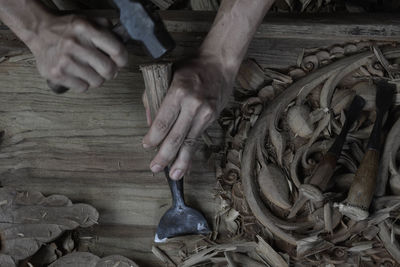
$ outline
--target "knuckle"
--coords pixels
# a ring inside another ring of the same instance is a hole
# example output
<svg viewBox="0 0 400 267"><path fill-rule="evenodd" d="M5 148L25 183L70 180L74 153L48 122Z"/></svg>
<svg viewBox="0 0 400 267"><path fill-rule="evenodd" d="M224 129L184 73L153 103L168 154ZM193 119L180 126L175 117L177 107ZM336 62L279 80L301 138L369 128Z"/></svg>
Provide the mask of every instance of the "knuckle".
<svg viewBox="0 0 400 267"><path fill-rule="evenodd" d="M175 94L177 98L181 99L185 97L186 97L187 93L187 90L182 87L176 87L175 90Z"/></svg>
<svg viewBox="0 0 400 267"><path fill-rule="evenodd" d="M169 127L168 123L165 121L159 119L154 121L154 125L157 131L161 132L162 133L166 133L168 131Z"/></svg>
<svg viewBox="0 0 400 267"><path fill-rule="evenodd" d="M76 30L77 32L81 32L86 30L90 25L88 21L81 17L77 16L73 16L72 18L72 22L71 23L75 31Z"/></svg>
<svg viewBox="0 0 400 267"><path fill-rule="evenodd" d="M182 144L184 137L182 134L173 134L170 139L170 141L171 145L176 146L180 146Z"/></svg>
<svg viewBox="0 0 400 267"><path fill-rule="evenodd" d="M59 61L58 66L61 70L62 70L66 68L71 62L72 61L71 57L67 55L63 55L63 57L62 55Z"/></svg>
<svg viewBox="0 0 400 267"><path fill-rule="evenodd" d="M116 45L114 49L113 56L120 57L122 58L125 53L125 47L123 45L119 44L120 45Z"/></svg>
<svg viewBox="0 0 400 267"><path fill-rule="evenodd" d="M191 161L191 157L189 153L188 155L182 156L179 157L177 161L177 165L181 167L179 168L182 169L185 171L187 170L189 166ZM185 149L187 149L186 146ZM190 151L191 153L193 152L191 151Z"/></svg>
<svg viewBox="0 0 400 267"><path fill-rule="evenodd" d="M75 49L77 45L77 43L75 39L73 38L66 38L65 40L64 38L63 44L64 48L69 51Z"/></svg>
<svg viewBox="0 0 400 267"><path fill-rule="evenodd" d="M202 119L204 122L209 122L213 120L215 116L216 110L215 108L208 104L207 104L203 106Z"/></svg>
<svg viewBox="0 0 400 267"><path fill-rule="evenodd" d="M50 72L50 74L51 78L56 79L61 79L62 75L63 76L65 68L71 63L71 59L69 56L65 55L63 55L55 66L51 67Z"/></svg>
<svg viewBox="0 0 400 267"><path fill-rule="evenodd" d="M109 61L110 62L105 62L103 66L103 75L107 80L112 79L116 71L116 68L113 63Z"/></svg>
<svg viewBox="0 0 400 267"><path fill-rule="evenodd" d="M195 108L199 108L201 105L202 107L202 105L204 101L203 97L197 95L193 95L192 97L191 95L191 98L189 102L190 105Z"/></svg>
<svg viewBox="0 0 400 267"><path fill-rule="evenodd" d="M59 65L55 65L57 66L52 67L49 72L50 76L51 79L58 80L62 77L63 72Z"/></svg>

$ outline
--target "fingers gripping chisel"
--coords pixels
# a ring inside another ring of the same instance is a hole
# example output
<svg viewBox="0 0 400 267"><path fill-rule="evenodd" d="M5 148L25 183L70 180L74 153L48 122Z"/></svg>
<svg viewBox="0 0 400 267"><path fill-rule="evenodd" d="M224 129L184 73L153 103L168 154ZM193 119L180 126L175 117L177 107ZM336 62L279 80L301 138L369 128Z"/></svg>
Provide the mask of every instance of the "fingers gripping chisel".
<svg viewBox="0 0 400 267"><path fill-rule="evenodd" d="M175 47L175 43L171 36L166 29L163 23L159 17L155 16L145 8L141 2L136 0L113 0L120 12L120 22L131 39L135 40L143 44L143 45L151 56L156 59L159 58ZM50 81L47 81L48 85L55 93L62 94L69 90L69 88L55 84ZM120 31L114 27L114 31L117 35Z"/></svg>

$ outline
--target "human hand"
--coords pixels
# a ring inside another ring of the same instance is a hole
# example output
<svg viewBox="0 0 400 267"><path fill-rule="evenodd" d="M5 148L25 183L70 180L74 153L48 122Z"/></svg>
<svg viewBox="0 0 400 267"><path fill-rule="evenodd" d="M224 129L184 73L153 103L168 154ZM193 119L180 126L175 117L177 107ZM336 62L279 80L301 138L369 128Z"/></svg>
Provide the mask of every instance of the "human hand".
<svg viewBox="0 0 400 267"><path fill-rule="evenodd" d="M162 171L166 166L170 165L170 177L175 180L181 179L189 167L191 160L196 148L197 141L203 132L218 116L220 112L225 106L232 91L233 84L235 73L225 68L216 58L208 56L198 56L196 58L177 64L171 85L158 112L156 117L153 122L151 121L149 109L145 101L147 121L152 126L142 141L145 148L160 146L159 151L152 161L150 165L151 170L156 173Z"/></svg>
<svg viewBox="0 0 400 267"><path fill-rule="evenodd" d="M73 15L57 17L53 16L46 17L38 27L36 33L27 43L36 58L38 70L41 75L53 83L83 92L90 88L95 88L100 86L107 80L114 78L117 74L118 69L126 65L128 58L128 53L124 46L107 28L93 24L83 18Z"/></svg>

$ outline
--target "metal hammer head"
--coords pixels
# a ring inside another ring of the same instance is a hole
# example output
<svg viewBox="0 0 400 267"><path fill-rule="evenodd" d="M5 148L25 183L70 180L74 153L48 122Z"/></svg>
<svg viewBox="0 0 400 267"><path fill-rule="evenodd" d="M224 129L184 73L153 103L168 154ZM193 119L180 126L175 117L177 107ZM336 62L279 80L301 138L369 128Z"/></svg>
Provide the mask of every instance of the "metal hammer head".
<svg viewBox="0 0 400 267"><path fill-rule="evenodd" d="M118 7L120 11L120 20L132 39L142 42L150 54L154 58L159 58L176 46L174 41L166 29L163 23L160 19L153 16L147 11L140 1L134 0L114 0L114 2Z"/></svg>

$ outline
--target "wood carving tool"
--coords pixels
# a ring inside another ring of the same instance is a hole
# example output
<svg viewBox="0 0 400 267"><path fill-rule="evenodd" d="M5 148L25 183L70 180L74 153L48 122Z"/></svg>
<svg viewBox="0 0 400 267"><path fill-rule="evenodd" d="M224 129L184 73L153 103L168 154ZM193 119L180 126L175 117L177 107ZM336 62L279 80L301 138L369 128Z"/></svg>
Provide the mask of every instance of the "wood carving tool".
<svg viewBox="0 0 400 267"><path fill-rule="evenodd" d="M395 85L391 84L384 80L380 80L377 84L376 103L376 120L370 136L366 152L356 173L347 197L344 202L337 205L341 213L356 221L360 221L366 219L369 215L369 209L375 190L378 170L381 145L381 134L383 121L384 117L392 103L395 90Z"/></svg>
<svg viewBox="0 0 400 267"><path fill-rule="evenodd" d="M170 187L173 202L171 208L167 210L160 220L157 229L154 242L159 243L165 242L169 238L185 235L196 234L206 234L210 233L210 229L204 216L198 211L187 206L184 201L183 178L177 181L173 180L169 177L169 169L167 166L164 171Z"/></svg>
<svg viewBox="0 0 400 267"><path fill-rule="evenodd" d="M194 234L208 234L210 231L208 224L204 216L198 211L186 205L184 199L184 178L177 181L170 178L169 173L169 169L167 166L164 170L172 196L172 207L167 210L160 220L155 235L155 242L158 243L164 242L169 238L185 235ZM145 90L145 94L146 102L148 106L151 118L154 119L161 104L168 90L172 76L171 64L152 64L154 65L143 66L141 67L144 77L146 89Z"/></svg>
<svg viewBox="0 0 400 267"><path fill-rule="evenodd" d="M302 185L299 189L299 196L298 198L292 207L288 217L292 219L308 200L322 201L322 192L326 190L329 182L334 172L337 162L339 158L349 130L350 128L358 118L366 102L361 96L356 95L353 100L346 114L346 120L341 131L328 151L324 156L315 169L310 179L309 184Z"/></svg>

